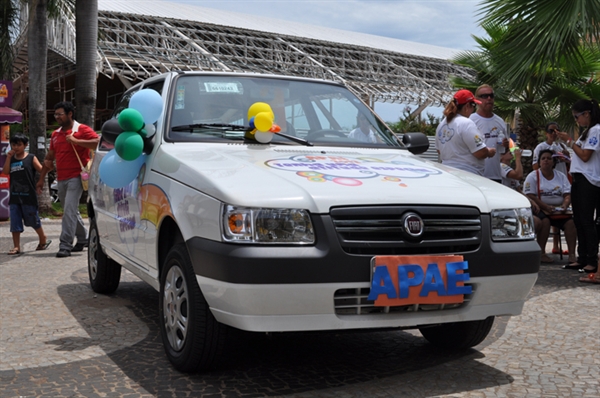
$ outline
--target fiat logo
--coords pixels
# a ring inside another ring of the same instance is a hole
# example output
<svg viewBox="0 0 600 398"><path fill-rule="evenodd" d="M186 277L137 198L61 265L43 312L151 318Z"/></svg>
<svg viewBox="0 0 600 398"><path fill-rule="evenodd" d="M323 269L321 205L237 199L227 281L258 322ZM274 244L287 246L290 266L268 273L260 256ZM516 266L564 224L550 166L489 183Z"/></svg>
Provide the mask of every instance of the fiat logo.
<svg viewBox="0 0 600 398"><path fill-rule="evenodd" d="M419 237L423 234L424 230L424 223L420 216L414 213L408 213L404 215L402 220L404 229L409 236L414 237Z"/></svg>

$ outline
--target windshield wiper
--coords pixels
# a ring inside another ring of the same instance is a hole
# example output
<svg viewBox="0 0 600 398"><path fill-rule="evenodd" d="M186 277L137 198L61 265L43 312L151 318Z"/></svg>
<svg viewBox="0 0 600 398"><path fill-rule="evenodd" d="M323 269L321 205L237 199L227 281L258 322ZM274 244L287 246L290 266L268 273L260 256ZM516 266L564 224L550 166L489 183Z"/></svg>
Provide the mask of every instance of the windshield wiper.
<svg viewBox="0 0 600 398"><path fill-rule="evenodd" d="M226 131L252 131L252 128L242 125L229 124L211 123L201 123L197 124L181 125L172 127L170 131L186 131L193 132L194 129L216 129ZM302 144L306 146L313 146L313 144L306 140L301 138L289 135L282 133L276 133L276 134L294 142Z"/></svg>
<svg viewBox="0 0 600 398"><path fill-rule="evenodd" d="M312 146L314 145L310 142L304 139L297 137L289 135L282 133L276 133L277 136L281 136L297 143L303 144L303 145L308 146Z"/></svg>
<svg viewBox="0 0 600 398"><path fill-rule="evenodd" d="M171 127L171 131L188 131L192 132L195 129L217 129L227 131L225 130L232 131L251 131L251 129L247 126L232 124L210 123L201 123L197 124L182 125Z"/></svg>

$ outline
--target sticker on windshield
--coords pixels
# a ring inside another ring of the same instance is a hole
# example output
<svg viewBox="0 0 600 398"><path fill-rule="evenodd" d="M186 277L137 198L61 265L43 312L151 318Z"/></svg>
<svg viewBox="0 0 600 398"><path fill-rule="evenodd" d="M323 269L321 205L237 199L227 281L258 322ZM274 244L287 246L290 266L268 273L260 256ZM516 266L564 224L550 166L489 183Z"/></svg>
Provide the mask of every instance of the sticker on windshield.
<svg viewBox="0 0 600 398"><path fill-rule="evenodd" d="M178 109L177 110L186 108L185 107L185 85L179 85L178 87L177 85L176 96L174 105L174 109Z"/></svg>
<svg viewBox="0 0 600 398"><path fill-rule="evenodd" d="M204 82L204 85L206 92L213 93L232 93L241 94L240 87L237 83L227 82Z"/></svg>

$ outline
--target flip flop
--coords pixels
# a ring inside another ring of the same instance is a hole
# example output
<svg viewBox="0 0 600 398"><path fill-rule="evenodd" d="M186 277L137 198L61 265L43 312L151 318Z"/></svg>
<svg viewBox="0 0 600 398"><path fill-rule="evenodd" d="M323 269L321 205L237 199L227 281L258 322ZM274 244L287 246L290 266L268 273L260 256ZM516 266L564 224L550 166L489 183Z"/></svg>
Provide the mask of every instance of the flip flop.
<svg viewBox="0 0 600 398"><path fill-rule="evenodd" d="M573 262L566 265L564 265L560 268L564 269L571 270L578 270L583 267L578 263L577 262Z"/></svg>
<svg viewBox="0 0 600 398"><path fill-rule="evenodd" d="M546 256L545 254L541 256L541 263L548 264L552 263L555 261L547 255Z"/></svg>
<svg viewBox="0 0 600 398"><path fill-rule="evenodd" d="M596 278L596 274L592 273L591 273L584 277L579 278L579 281L585 283L587 283L600 284L600 279L598 279Z"/></svg>
<svg viewBox="0 0 600 398"><path fill-rule="evenodd" d="M14 249L12 249L6 254L11 255L19 255L23 253L18 249L12 248Z"/></svg>
<svg viewBox="0 0 600 398"><path fill-rule="evenodd" d="M38 245L35 250L38 251L42 250L46 250L52 242L52 240L47 240L45 244L44 245L38 244Z"/></svg>

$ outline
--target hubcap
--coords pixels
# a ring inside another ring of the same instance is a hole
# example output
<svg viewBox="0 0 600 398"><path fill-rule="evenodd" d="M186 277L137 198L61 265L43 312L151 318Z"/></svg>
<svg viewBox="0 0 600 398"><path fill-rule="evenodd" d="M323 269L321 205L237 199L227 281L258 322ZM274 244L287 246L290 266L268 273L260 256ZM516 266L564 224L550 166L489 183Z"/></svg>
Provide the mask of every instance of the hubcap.
<svg viewBox="0 0 600 398"><path fill-rule="evenodd" d="M180 267L176 265L169 269L165 282L164 288L163 307L163 320L167 337L170 345L175 351L180 351L184 344L187 333L189 320L188 313L188 296L186 280Z"/></svg>
<svg viewBox="0 0 600 398"><path fill-rule="evenodd" d="M95 280L97 275L98 270L97 255L97 251L99 250L98 245L99 245L97 233L95 227L90 230L89 240L88 238L89 243L88 250L88 262L90 274L92 279Z"/></svg>

